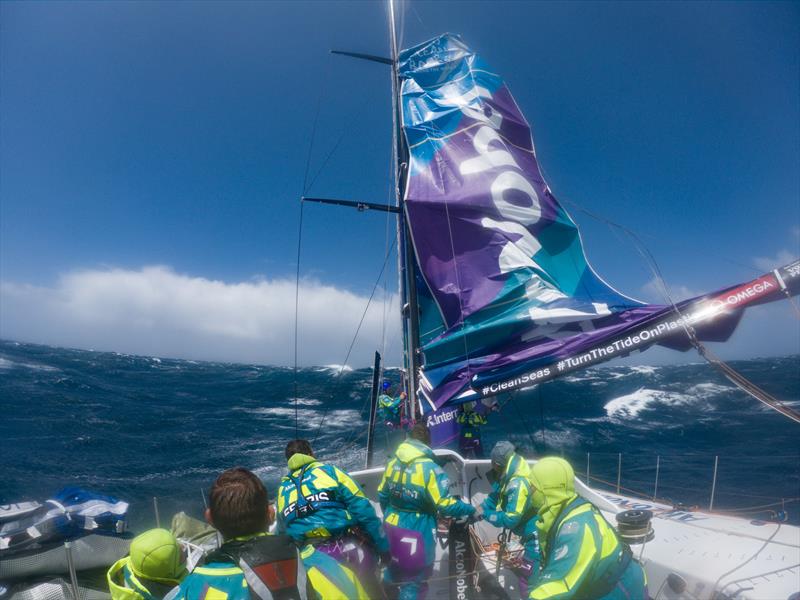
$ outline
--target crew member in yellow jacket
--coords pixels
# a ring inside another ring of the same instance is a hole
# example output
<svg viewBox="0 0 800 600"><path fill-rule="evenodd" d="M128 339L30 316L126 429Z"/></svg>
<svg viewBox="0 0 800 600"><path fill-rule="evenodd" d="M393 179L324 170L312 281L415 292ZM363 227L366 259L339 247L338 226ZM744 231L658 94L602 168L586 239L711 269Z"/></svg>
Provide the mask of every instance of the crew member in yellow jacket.
<svg viewBox="0 0 800 600"><path fill-rule="evenodd" d="M130 555L116 562L108 571L107 578L110 592L113 600L160 600L182 580L187 574L184 564L182 551L175 537L167 529L151 529L135 537L130 546Z"/></svg>
<svg viewBox="0 0 800 600"><path fill-rule="evenodd" d="M641 565L633 558L629 546L621 541L613 527L608 523L598 509L575 493L573 469L565 459L549 456L538 461L531 469L530 479L533 490L533 503L538 515L536 523L542 555L542 567L534 588L530 591L529 600L626 600L643 599L648 598L645 575Z"/></svg>

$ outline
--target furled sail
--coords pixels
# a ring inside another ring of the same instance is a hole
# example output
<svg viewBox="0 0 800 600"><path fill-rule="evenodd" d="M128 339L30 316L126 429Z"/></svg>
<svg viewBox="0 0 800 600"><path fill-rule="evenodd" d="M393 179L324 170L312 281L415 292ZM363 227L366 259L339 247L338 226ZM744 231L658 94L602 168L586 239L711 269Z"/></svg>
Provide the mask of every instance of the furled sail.
<svg viewBox="0 0 800 600"><path fill-rule="evenodd" d="M456 36L447 34L402 52L398 60L402 86L402 126L409 151L405 206L420 274L420 343L424 358L422 389L428 411L479 395L490 395L556 377L572 370L658 344L681 349L690 347L689 334L703 340L723 341L733 332L745 304L772 300L800 288L800 266L796 263L738 288L685 301L677 306L648 305L623 295L600 278L587 262L576 225L556 200L540 173L529 127L504 82ZM740 294L743 301L730 303L725 300L731 294Z"/></svg>

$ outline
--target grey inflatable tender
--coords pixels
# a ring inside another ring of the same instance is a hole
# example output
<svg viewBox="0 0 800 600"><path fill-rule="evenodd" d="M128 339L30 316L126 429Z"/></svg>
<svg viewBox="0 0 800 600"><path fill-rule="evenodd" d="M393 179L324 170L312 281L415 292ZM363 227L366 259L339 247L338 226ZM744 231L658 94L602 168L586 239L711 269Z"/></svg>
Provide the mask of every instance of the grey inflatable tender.
<svg viewBox="0 0 800 600"><path fill-rule="evenodd" d="M0 600L73 600L72 586L67 578L56 577L43 581L39 581L28 586L16 586L10 590L8 596L0 595ZM79 584L79 590L80 600L109 600L111 596L107 589L100 589Z"/></svg>
<svg viewBox="0 0 800 600"><path fill-rule="evenodd" d="M63 574L68 572L67 557L63 542L48 549L39 549L14 554L0 559L0 580L13 580L45 574ZM116 535L88 534L71 541L73 561L76 571L108 566L128 554L132 534Z"/></svg>

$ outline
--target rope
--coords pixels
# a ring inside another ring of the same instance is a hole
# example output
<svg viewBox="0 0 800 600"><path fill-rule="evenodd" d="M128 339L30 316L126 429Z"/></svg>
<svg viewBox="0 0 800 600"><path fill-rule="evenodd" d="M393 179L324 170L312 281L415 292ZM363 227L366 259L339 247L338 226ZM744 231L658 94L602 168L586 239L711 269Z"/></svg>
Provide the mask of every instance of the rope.
<svg viewBox="0 0 800 600"><path fill-rule="evenodd" d="M662 290L663 295L677 315L681 317L680 322L690 342L695 348L703 359L722 373L732 383L749 395L774 410L800 424L800 414L746 378L716 356L698 339L693 328L688 323L672 298L657 262L651 252L647 248L636 233L630 229L607 219L602 219L608 224L618 228L630 237L636 249L650 267L651 271ZM592 214L584 210L588 214Z"/></svg>
<svg viewBox="0 0 800 600"><path fill-rule="evenodd" d="M304 207L304 202L300 201L300 211L296 263L296 278L295 301L294 330L294 357L293 380L294 403L295 421L295 439L298 439L298 333L299 311L299 289L301 248L302 240L302 231Z"/></svg>
<svg viewBox="0 0 800 600"><path fill-rule="evenodd" d="M320 115L322 102L330 69L328 68L330 57L325 69L326 75L321 86L317 100L306 161L301 196L296 259L296 280L294 326L294 350L293 383L295 422L295 440L298 436L298 333L299 311L299 285L304 205L302 199L307 193L309 188L308 179L316 134Z"/></svg>
<svg viewBox="0 0 800 600"><path fill-rule="evenodd" d="M528 436L530 442L532 447L531 450L535 449L536 444L532 434L531 429L528 425L523 413L518 409L515 399L516 393L511 396L510 401L522 423Z"/></svg>
<svg viewBox="0 0 800 600"><path fill-rule="evenodd" d="M338 372L330 398L333 399L340 383L340 379L354 346L359 334L367 313L391 254L391 250L385 257L378 277L373 287L361 317L355 333L351 341L345 358ZM324 410L320 419L313 438L312 443L317 439L323 423L331 407L330 401ZM393 243L392 249L395 247Z"/></svg>

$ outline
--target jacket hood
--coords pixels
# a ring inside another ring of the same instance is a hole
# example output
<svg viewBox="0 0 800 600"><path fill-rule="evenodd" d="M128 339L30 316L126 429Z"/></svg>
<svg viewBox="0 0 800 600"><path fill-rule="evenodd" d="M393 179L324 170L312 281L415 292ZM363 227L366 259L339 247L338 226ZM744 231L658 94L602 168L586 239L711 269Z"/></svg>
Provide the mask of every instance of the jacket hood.
<svg viewBox="0 0 800 600"><path fill-rule="evenodd" d="M297 470L303 467L316 461L317 459L312 456L300 453L295 453L288 461L288 466L290 473L292 473Z"/></svg>
<svg viewBox="0 0 800 600"><path fill-rule="evenodd" d="M186 574L182 559L182 550L174 535L169 530L157 528L146 531L135 538L131 544L129 566L134 575L140 578L167 584L177 584Z"/></svg>
<svg viewBox="0 0 800 600"><path fill-rule="evenodd" d="M564 507L576 497L574 486L574 472L571 466L566 460L556 457L545 457L537 462L531 469L529 478L533 487L533 504L538 513L537 529L546 537L547 533Z"/></svg>
<svg viewBox="0 0 800 600"><path fill-rule="evenodd" d="M429 458L434 461L435 455L431 449L420 441L412 439L409 439L400 444L400 445L395 453L395 455L400 462L407 463L420 458Z"/></svg>
<svg viewBox="0 0 800 600"><path fill-rule="evenodd" d="M129 561L129 557L124 557L113 564L107 572L106 577L110 592L113 600L142 600L142 596L134 590L124 587L124 581L123 570Z"/></svg>

